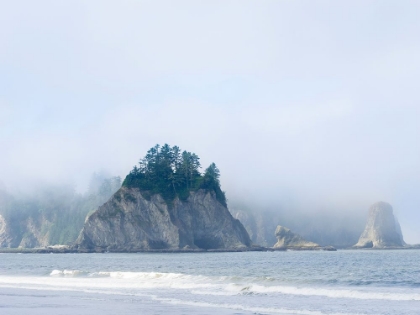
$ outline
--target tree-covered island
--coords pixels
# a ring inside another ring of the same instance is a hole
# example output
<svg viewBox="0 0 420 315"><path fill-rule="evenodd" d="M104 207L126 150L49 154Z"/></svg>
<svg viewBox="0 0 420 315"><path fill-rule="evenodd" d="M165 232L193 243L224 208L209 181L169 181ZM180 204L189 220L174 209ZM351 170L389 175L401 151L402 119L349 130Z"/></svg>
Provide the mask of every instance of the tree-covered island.
<svg viewBox="0 0 420 315"><path fill-rule="evenodd" d="M200 159L195 153L183 151L177 146L170 147L167 143L162 146L157 144L146 152L146 156L139 161L139 166L136 165L126 177L122 185L131 188L138 188L147 194L160 194L169 205L177 197L181 200L185 200L189 197L189 192L202 189L214 192L218 201L226 207L226 200L225 193L221 190L219 181L220 173L214 162L207 168L206 168L203 175L199 170L201 168Z"/></svg>

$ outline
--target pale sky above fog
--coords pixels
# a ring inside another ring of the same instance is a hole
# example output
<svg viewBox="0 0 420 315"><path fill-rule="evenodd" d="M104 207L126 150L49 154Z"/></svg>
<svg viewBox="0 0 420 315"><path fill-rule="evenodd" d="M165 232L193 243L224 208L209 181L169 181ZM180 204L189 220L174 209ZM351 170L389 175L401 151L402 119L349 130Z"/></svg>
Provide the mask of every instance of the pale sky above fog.
<svg viewBox="0 0 420 315"><path fill-rule="evenodd" d="M420 242L420 98L418 85L420 69L420 2L414 1L167 1L2 1L0 12L0 179L7 188L43 181L71 181L84 190L92 172L104 169L115 175L125 176L147 149L157 143L175 145L198 154L204 167L214 161L221 170L223 187L229 199L251 200L255 203L280 205L294 204L314 212L321 207L344 208L353 204L365 212L371 203L380 200L389 201L400 219L407 242Z"/></svg>

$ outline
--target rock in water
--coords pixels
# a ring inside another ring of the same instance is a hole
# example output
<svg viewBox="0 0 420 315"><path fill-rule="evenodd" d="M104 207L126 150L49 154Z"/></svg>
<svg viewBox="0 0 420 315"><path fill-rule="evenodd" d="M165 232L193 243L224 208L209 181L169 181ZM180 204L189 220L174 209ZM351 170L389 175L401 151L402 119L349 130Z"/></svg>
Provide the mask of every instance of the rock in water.
<svg viewBox="0 0 420 315"><path fill-rule="evenodd" d="M393 210L391 205L385 202L377 202L370 207L367 223L365 229L361 235L358 242L354 247L361 248L383 248L402 247L405 245L399 224L393 214Z"/></svg>
<svg viewBox="0 0 420 315"><path fill-rule="evenodd" d="M316 247L320 247L320 245L309 241L307 241L299 235L294 233L289 229L285 227L278 225L275 232L278 241L277 242L274 246L274 248L287 248L298 247L303 248Z"/></svg>
<svg viewBox="0 0 420 315"><path fill-rule="evenodd" d="M191 191L187 200L183 201L177 197L169 206L158 193L150 196L136 188L123 187L113 195L113 197L87 218L83 229L76 243L76 248L82 251L128 251L213 249L237 249L249 247L251 243L249 236L242 224L231 216L227 208L218 201L214 192L201 189L196 191Z"/></svg>

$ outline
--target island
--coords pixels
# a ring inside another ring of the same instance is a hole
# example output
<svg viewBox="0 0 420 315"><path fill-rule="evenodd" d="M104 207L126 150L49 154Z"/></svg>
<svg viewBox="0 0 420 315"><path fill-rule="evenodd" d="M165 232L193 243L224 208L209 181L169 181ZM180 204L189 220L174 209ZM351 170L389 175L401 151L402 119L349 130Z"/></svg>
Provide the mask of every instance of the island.
<svg viewBox="0 0 420 315"><path fill-rule="evenodd" d="M233 218L228 210L225 194L220 187L220 171L214 163L205 169L203 174L199 172L200 164L199 157L194 153L183 151L177 146L172 147L167 144L153 146L126 177L121 187L108 201L87 217L83 228L73 248L80 252L105 252L173 251L232 250L242 250L252 247L249 235L239 220Z"/></svg>

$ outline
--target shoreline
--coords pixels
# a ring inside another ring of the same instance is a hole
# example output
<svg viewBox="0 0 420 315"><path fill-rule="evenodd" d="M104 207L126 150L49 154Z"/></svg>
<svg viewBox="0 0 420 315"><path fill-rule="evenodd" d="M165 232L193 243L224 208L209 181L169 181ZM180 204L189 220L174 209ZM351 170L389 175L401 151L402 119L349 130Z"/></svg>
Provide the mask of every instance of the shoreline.
<svg viewBox="0 0 420 315"><path fill-rule="evenodd" d="M146 249L134 249L130 250L124 249L119 250L102 248L88 249L78 249L67 246L53 247L55 246L39 248L0 248L0 254L6 253L25 254L63 254L102 253L221 253L244 252L264 252L287 251L326 251L349 250L377 251L388 250L413 250L420 249L420 245L414 245L412 246L381 248L356 248L352 247L342 248L336 248L331 246L319 247L283 247L277 248L257 246L253 247L241 248L217 249Z"/></svg>
<svg viewBox="0 0 420 315"><path fill-rule="evenodd" d="M88 249L78 249L70 247L63 247L24 248L0 248L0 253L33 254L66 254L71 253L75 254L82 253L221 253L244 252L259 252L292 251L337 251L337 249L331 246L321 247L283 247L277 248L257 246L255 247L239 248L217 249L146 249L119 250L102 248Z"/></svg>
<svg viewBox="0 0 420 315"><path fill-rule="evenodd" d="M272 251L286 251L286 248L279 248L277 249L261 247L240 248L220 249L151 249L134 249L130 250L124 249L119 250L102 248L88 249L77 249L70 247L61 247L57 248L51 247L45 247L43 248L0 248L0 253L33 254L51 254L82 253L200 253L223 252L239 252Z"/></svg>

